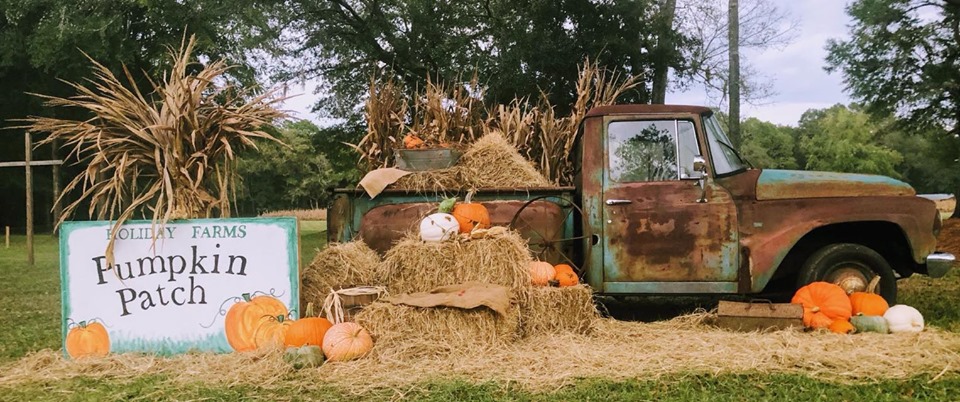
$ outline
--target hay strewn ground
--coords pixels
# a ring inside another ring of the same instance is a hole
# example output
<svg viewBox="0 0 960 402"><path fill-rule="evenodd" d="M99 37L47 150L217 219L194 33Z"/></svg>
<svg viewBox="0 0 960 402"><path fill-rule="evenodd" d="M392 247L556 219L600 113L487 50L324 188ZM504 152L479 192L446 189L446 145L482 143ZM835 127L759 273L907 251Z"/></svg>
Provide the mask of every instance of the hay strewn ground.
<svg viewBox="0 0 960 402"><path fill-rule="evenodd" d="M932 376L960 373L960 335L932 328L917 334L860 334L851 336L820 332L785 331L747 334L716 329L701 323L709 314L696 314L656 323L621 322L610 319L601 319L591 335L566 333L533 336L499 348L486 349L482 353L453 351L399 359L372 356L352 362L326 364L319 368L294 372L287 369L277 354L191 354L169 358L127 354L96 360L74 362L64 360L59 352L48 350L30 354L19 361L0 368L0 386L7 387L33 381L55 381L78 376L127 378L147 374L163 374L173 385L201 381L225 385L248 384L268 388L295 387L312 388L333 385L358 394L379 388L405 389L423 381L463 379L474 382L514 383L532 391L552 390L582 378L601 377L612 381L636 378L653 378L670 374L699 373L715 374L760 372L806 374L822 380L846 381L889 378L904 379L924 374Z"/></svg>

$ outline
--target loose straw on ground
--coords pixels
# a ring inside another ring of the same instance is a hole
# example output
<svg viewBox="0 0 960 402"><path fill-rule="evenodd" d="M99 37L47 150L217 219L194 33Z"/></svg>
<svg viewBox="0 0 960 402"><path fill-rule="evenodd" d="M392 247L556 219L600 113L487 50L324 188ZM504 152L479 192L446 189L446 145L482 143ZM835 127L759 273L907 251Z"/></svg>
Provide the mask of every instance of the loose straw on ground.
<svg viewBox="0 0 960 402"><path fill-rule="evenodd" d="M48 350L31 354L18 361L0 367L0 387L11 387L30 382L50 382L79 376L95 378L127 378L158 374L172 385L198 382L201 377L205 383L228 385L244 384L269 388L293 387L314 388L335 386L349 393L362 394L379 389L407 389L425 381L459 379L476 383L514 384L533 392L551 390L584 378L602 378L614 381L641 378L655 378L672 374L789 373L809 375L821 380L842 381L910 378L919 375L960 375L960 335L932 328L920 333L842 335L820 332L783 331L745 334L708 327L700 323L709 315L699 314L656 323L621 322L602 318L591 335L567 333L534 336L502 347L486 349L481 354L474 351L429 354L401 359L380 358L376 355L350 362L326 364L319 368L293 372L284 366L279 355L261 354L191 354L169 358L138 355L117 355L90 361L68 361L58 352Z"/></svg>

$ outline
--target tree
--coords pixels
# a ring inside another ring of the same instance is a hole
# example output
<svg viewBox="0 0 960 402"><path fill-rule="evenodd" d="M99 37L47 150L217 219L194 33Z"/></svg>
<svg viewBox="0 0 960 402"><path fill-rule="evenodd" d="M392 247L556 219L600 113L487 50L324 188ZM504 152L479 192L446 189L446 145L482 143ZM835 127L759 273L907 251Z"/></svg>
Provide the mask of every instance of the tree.
<svg viewBox="0 0 960 402"><path fill-rule="evenodd" d="M341 117L355 114L372 75L393 75L410 91L422 86L428 76L436 82L462 82L460 76L477 72L482 80L484 97L488 102L507 103L515 97L537 100L541 91L548 93L559 114L565 113L574 99L578 65L588 56L603 67L623 73L652 76L653 51L660 36L673 33L659 31L656 22L658 0L612 0L606 1L576 0L493 0L480 2L425 0L334 0L318 1L294 0L292 4L293 25L305 40L291 58L298 77L320 77L323 83L317 91L326 94L317 106L323 111ZM675 69L683 71L680 52L667 50L657 52L658 59ZM650 101L650 87L640 86L626 94L625 100L635 102ZM686 41L670 41L676 46L683 46Z"/></svg>
<svg viewBox="0 0 960 402"><path fill-rule="evenodd" d="M960 2L936 0L858 0L847 6L847 12L853 19L849 39L828 41L827 72L842 71L847 90L857 99L863 101L867 111L878 116L895 116L910 130L946 129L960 134L960 38Z"/></svg>
<svg viewBox="0 0 960 402"><path fill-rule="evenodd" d="M805 169L842 172L878 174L901 178L896 168L904 158L899 152L881 144L880 138L888 128L872 120L870 116L854 105L852 109L840 104L827 109L806 111L801 119L799 130L799 149L805 156Z"/></svg>
<svg viewBox="0 0 960 402"><path fill-rule="evenodd" d="M246 212L260 213L272 210L307 208L315 208L319 206L327 206L330 200L329 188L337 183L338 176L321 149L316 146L316 138L322 130L309 121L288 122L273 130L273 135L285 144L265 143L259 146L259 152L248 152L241 155L238 170L243 180L238 201L239 207Z"/></svg>
<svg viewBox="0 0 960 402"><path fill-rule="evenodd" d="M759 168L786 169L795 169L799 168L794 154L796 145L794 127L780 126L754 118L750 118L742 122L742 136L740 148L742 154L750 163Z"/></svg>
<svg viewBox="0 0 960 402"><path fill-rule="evenodd" d="M728 35L729 59L728 66L729 70L728 89L729 105L728 110L729 120L728 133L734 146L739 146L740 142L740 54L739 48L740 44L739 29L739 4L738 0L728 0Z"/></svg>
<svg viewBox="0 0 960 402"><path fill-rule="evenodd" d="M279 26L268 17L279 2L271 0L242 0L227 2L209 0L103 1L57 2L34 0L2 0L0 19L0 119L0 126L7 130L23 124L11 120L33 115L83 119L88 116L72 110L53 110L42 106L40 99L27 93L39 93L56 96L69 96L74 93L63 81L80 82L90 77L89 63L84 53L119 73L120 64L126 64L136 77L143 77L141 70L153 75L166 67L163 60L167 46L178 46L186 31L197 36L198 56L207 61L224 60L239 67L232 70L226 79L244 86L255 84L256 49L276 51ZM37 175L38 222L50 224L50 215L39 213L53 205L48 176L45 172ZM11 223L23 222L23 197L12 196L0 198L0 220ZM8 169L0 182L0 192L13 195L24 193L23 175ZM0 160L23 160L23 142L16 140L0 141ZM35 152L45 158L59 154L46 147ZM78 168L66 166L64 174L68 176ZM9 140L23 138L16 135L8 135Z"/></svg>
<svg viewBox="0 0 960 402"><path fill-rule="evenodd" d="M669 55L676 50L672 42L673 35L661 35L658 39L653 69L652 88L651 103L656 104L664 104L668 85L669 73ZM662 0L662 4L658 16L658 23L661 24L658 31L663 32L670 32L674 30L674 25L677 2L676 0Z"/></svg>
<svg viewBox="0 0 960 402"><path fill-rule="evenodd" d="M728 102L728 89L730 81L729 53L730 49L729 0L681 0L677 7L677 28L681 34L692 39L692 46L683 47L689 66L687 73L693 77L692 81L703 85L712 103L721 106ZM792 42L797 33L798 22L780 9L770 0L738 0L738 53L749 51L760 51L782 47ZM755 103L772 95L771 81L757 72L747 61L740 60L739 86L741 100ZM691 84L677 82L678 88L685 89Z"/></svg>

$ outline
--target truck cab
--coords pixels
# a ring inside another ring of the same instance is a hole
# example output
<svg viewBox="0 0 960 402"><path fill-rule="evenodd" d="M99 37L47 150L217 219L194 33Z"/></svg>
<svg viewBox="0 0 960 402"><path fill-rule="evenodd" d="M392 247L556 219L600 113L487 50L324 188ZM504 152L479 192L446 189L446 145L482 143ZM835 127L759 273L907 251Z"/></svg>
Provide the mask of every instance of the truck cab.
<svg viewBox="0 0 960 402"><path fill-rule="evenodd" d="M648 105L617 105L592 109L583 122L581 178L585 236L584 253L587 266L603 268L588 270L588 282L606 294L699 293L758 293L777 285L789 290L820 279L836 283L849 292L865 290L872 277L880 276L879 293L893 304L896 298L896 280L917 273L938 277L947 273L954 256L934 251L941 220L933 202L916 196L911 186L895 179L872 175L756 169L743 160L728 139L711 109L697 106Z"/></svg>
<svg viewBox="0 0 960 402"><path fill-rule="evenodd" d="M896 303L897 280L917 273L940 278L950 269L955 256L936 251L936 238L942 223L934 202L917 196L911 185L885 176L752 168L734 149L711 109L698 106L662 105L616 105L592 108L583 119L575 149L576 175L574 186L550 188L479 188L474 198L489 208L492 224L510 226L531 239L537 232L540 244L563 245L559 253L537 255L551 262L570 262L597 293L611 295L669 294L754 294L780 290L789 291L812 281L830 281L850 292L865 290L872 279L879 277L878 292L892 304ZM444 197L465 189L452 189L444 194L427 194L388 189L374 199L358 189L339 189L329 216L329 241L347 241L360 238L381 253L408 231Z"/></svg>

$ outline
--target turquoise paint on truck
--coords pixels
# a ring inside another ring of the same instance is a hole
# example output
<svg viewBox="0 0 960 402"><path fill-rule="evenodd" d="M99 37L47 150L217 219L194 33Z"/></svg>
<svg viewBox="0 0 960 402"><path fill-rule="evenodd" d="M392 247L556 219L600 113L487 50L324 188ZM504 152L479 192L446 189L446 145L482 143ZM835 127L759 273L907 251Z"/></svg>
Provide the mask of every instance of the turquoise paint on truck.
<svg viewBox="0 0 960 402"><path fill-rule="evenodd" d="M844 197L873 196L894 196L915 195L914 189L905 182L890 177L878 175L826 172L763 169L758 177L756 186L757 200Z"/></svg>

